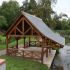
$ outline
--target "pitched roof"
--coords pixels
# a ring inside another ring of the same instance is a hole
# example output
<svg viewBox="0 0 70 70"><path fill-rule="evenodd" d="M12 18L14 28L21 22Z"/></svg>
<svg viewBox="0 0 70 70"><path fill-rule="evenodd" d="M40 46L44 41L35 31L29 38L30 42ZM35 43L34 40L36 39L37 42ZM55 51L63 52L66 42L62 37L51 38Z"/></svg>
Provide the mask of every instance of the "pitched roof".
<svg viewBox="0 0 70 70"><path fill-rule="evenodd" d="M39 18L33 15L31 15L27 13L22 11L22 13L31 23L32 21L32 23L35 27L36 28L46 37L47 37L52 40L62 45L65 45L65 38L64 38L58 34L53 32L42 20L42 19Z"/></svg>

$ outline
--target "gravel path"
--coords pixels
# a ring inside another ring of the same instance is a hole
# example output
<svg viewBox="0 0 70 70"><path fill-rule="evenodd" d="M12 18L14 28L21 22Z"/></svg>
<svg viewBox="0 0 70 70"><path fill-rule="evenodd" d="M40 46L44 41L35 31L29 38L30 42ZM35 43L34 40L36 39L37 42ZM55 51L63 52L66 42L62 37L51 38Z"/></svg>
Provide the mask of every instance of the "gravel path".
<svg viewBox="0 0 70 70"><path fill-rule="evenodd" d="M0 52L0 56L5 55L6 54L6 50L1 50Z"/></svg>

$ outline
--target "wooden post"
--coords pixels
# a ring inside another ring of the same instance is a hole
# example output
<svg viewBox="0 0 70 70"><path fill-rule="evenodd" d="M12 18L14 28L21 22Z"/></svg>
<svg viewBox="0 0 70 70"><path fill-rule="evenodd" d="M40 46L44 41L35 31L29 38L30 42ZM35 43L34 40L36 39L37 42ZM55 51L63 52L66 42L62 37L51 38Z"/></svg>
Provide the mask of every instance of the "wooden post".
<svg viewBox="0 0 70 70"><path fill-rule="evenodd" d="M24 48L25 46L25 36L24 38Z"/></svg>
<svg viewBox="0 0 70 70"><path fill-rule="evenodd" d="M31 35L33 35L33 29L32 27Z"/></svg>
<svg viewBox="0 0 70 70"><path fill-rule="evenodd" d="M6 36L6 52L8 55L8 36Z"/></svg>
<svg viewBox="0 0 70 70"><path fill-rule="evenodd" d="M30 45L30 40L31 38L29 36L29 47Z"/></svg>
<svg viewBox="0 0 70 70"><path fill-rule="evenodd" d="M48 57L48 48L46 48L46 57Z"/></svg>
<svg viewBox="0 0 70 70"><path fill-rule="evenodd" d="M43 63L44 51L44 47L42 47L41 58L41 62Z"/></svg>
<svg viewBox="0 0 70 70"><path fill-rule="evenodd" d="M22 25L22 31L24 34L24 20L23 18Z"/></svg>
<svg viewBox="0 0 70 70"><path fill-rule="evenodd" d="M16 38L16 49L18 49L18 38Z"/></svg>
<svg viewBox="0 0 70 70"><path fill-rule="evenodd" d="M41 60L43 64L44 52L44 39L46 38L42 37L42 49Z"/></svg>

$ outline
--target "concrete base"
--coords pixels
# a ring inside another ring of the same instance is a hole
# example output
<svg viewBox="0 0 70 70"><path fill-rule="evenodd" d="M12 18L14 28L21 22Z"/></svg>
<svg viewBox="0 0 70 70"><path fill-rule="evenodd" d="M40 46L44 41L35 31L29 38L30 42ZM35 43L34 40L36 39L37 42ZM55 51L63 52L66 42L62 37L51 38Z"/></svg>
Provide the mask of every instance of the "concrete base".
<svg viewBox="0 0 70 70"><path fill-rule="evenodd" d="M56 53L56 50L51 50L51 53L49 53L47 59L45 54L43 62L45 64L50 68L54 58Z"/></svg>

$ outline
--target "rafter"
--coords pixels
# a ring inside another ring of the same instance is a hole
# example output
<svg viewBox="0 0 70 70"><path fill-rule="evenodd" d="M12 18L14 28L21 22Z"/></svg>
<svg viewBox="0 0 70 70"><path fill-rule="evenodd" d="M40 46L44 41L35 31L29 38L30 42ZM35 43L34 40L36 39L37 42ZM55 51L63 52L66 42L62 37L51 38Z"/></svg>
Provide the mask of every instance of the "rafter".
<svg viewBox="0 0 70 70"><path fill-rule="evenodd" d="M24 18L21 18L13 28L9 33L10 35L12 32L16 27L22 20Z"/></svg>
<svg viewBox="0 0 70 70"><path fill-rule="evenodd" d="M28 24L31 28L33 28L29 21L24 18L24 19Z"/></svg>
<svg viewBox="0 0 70 70"><path fill-rule="evenodd" d="M14 33L16 36L16 30L15 28Z"/></svg>

